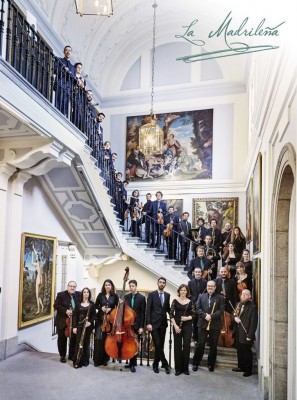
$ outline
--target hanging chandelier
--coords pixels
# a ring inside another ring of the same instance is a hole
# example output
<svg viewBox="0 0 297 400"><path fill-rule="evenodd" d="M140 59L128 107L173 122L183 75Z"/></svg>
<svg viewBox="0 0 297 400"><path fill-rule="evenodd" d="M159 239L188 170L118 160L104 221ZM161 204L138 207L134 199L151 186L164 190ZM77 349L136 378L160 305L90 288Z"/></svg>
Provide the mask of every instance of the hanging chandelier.
<svg viewBox="0 0 297 400"><path fill-rule="evenodd" d="M154 10L153 17L153 42L152 46L151 67L151 102L150 115L147 119L147 123L141 126L139 132L139 147L146 157L151 155L155 155L161 153L163 147L164 141L164 135L163 131L157 123L156 116L154 112L154 94L155 72L155 48L156 26L156 9L158 5L155 0L152 6Z"/></svg>
<svg viewBox="0 0 297 400"><path fill-rule="evenodd" d="M113 5L112 0L75 0L76 12L78 14L82 17L84 15L109 16L113 15Z"/></svg>

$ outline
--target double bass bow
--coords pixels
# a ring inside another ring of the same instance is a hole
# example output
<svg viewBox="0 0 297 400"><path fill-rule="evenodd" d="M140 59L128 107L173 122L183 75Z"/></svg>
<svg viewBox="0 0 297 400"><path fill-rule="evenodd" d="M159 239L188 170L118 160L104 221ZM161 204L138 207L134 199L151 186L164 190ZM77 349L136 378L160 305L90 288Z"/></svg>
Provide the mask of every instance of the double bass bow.
<svg viewBox="0 0 297 400"><path fill-rule="evenodd" d="M105 351L111 358L122 360L122 359L129 360L137 354L138 350L138 344L137 335L134 333L133 326L136 316L135 311L125 303L124 299L125 291L125 285L129 278L129 267L125 267L125 274L123 280L123 287L118 306L110 312L110 322L112 326L111 332L107 334L107 337L105 343Z"/></svg>

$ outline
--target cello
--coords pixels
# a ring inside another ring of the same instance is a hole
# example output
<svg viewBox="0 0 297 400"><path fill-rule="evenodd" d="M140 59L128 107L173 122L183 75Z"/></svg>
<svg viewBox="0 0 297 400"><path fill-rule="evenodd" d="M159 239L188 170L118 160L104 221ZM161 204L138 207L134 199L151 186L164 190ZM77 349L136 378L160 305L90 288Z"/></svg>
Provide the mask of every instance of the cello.
<svg viewBox="0 0 297 400"><path fill-rule="evenodd" d="M123 280L123 287L118 306L110 312L110 322L112 326L111 332L107 336L105 343L105 351L111 358L122 360L122 359L129 360L137 354L138 350L138 342L136 334L134 333L133 326L136 316L135 311L126 304L124 300L125 290L125 285L129 278L129 267L125 267L125 274Z"/></svg>

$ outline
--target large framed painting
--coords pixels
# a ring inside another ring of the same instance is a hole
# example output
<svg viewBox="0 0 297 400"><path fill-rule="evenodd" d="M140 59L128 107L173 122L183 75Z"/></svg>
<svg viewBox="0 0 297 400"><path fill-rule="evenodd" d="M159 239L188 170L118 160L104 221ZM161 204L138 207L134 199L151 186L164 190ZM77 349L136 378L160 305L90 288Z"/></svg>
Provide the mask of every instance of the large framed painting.
<svg viewBox="0 0 297 400"><path fill-rule="evenodd" d="M261 300L261 259L259 258L255 258L257 259L253 259L253 288L252 299L257 306L258 307L258 311L260 312Z"/></svg>
<svg viewBox="0 0 297 400"><path fill-rule="evenodd" d="M253 217L252 219L253 213L253 178L251 177L247 188L246 195L246 242L248 243L252 240L253 228Z"/></svg>
<svg viewBox="0 0 297 400"><path fill-rule="evenodd" d="M18 324L19 328L24 328L49 319L53 317L54 313L53 307L54 299L55 276L56 262L56 238L52 237L38 235L27 233L22 233L21 259L20 274L19 297L19 317Z"/></svg>
<svg viewBox="0 0 297 400"><path fill-rule="evenodd" d="M258 155L256 164L253 171L253 233L252 238L253 236L253 254L258 253L261 249L261 208L262 186L262 178L261 180L262 172L262 157L260 152Z"/></svg>
<svg viewBox="0 0 297 400"><path fill-rule="evenodd" d="M162 199L165 201L167 209L168 211L168 207L173 206L174 208L174 212L180 217L182 216L183 210L183 199Z"/></svg>
<svg viewBox="0 0 297 400"><path fill-rule="evenodd" d="M151 116L137 116L127 117L126 165L126 179L138 181L147 180L170 180L179 181L197 179L212 179L213 133L213 109L200 110L169 113L156 115L155 124Z"/></svg>
<svg viewBox="0 0 297 400"><path fill-rule="evenodd" d="M231 224L231 228L238 224L238 197L233 197L231 198L203 198L193 199L193 204L192 217L193 227L196 227L196 223L199 217L205 219L205 226L210 228L210 222L213 218L217 220L217 228L222 229L227 222Z"/></svg>

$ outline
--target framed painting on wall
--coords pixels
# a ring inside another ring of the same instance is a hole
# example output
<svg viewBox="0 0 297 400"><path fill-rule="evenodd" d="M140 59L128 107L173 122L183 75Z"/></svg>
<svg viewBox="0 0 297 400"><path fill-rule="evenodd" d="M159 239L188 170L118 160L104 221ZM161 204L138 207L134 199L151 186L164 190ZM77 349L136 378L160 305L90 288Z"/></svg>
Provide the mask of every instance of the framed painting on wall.
<svg viewBox="0 0 297 400"><path fill-rule="evenodd" d="M251 177L247 188L246 195L246 242L248 243L254 238L252 237L253 231L253 217L252 219L253 213L253 178Z"/></svg>
<svg viewBox="0 0 297 400"><path fill-rule="evenodd" d="M26 233L22 233L21 258L19 292L19 308L18 327L23 328L52 318L54 314L53 306L54 302L55 274L56 266L56 238Z"/></svg>
<svg viewBox="0 0 297 400"><path fill-rule="evenodd" d="M257 306L258 310L258 312L260 312L261 300L261 259L259 258L255 258L257 259L253 259L253 294L252 299Z"/></svg>
<svg viewBox="0 0 297 400"><path fill-rule="evenodd" d="M253 240L253 254L258 253L261 249L261 207L262 185L262 178L261 180L262 172L262 158L261 153L259 153L255 167L253 171L253 224L253 232L252 236Z"/></svg>
<svg viewBox="0 0 297 400"><path fill-rule="evenodd" d="M167 209L167 211L169 206L173 206L174 208L174 212L180 217L182 216L183 210L183 200L181 199L162 199L165 201Z"/></svg>
<svg viewBox="0 0 297 400"><path fill-rule="evenodd" d="M196 227L196 223L199 217L205 219L205 226L209 229L211 219L217 219L217 228L222 229L228 221L231 225L232 228L238 224L238 197L232 198L203 198L193 199L193 203L192 217L193 227Z"/></svg>
<svg viewBox="0 0 297 400"><path fill-rule="evenodd" d="M173 180L212 179L213 131L213 109L201 110L177 112L156 115L156 125L152 120L151 116L132 116L127 118L126 161L126 179L138 181L147 180Z"/></svg>

